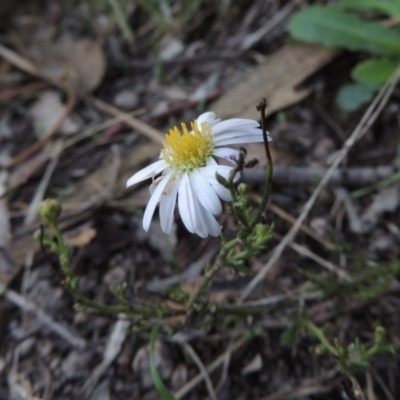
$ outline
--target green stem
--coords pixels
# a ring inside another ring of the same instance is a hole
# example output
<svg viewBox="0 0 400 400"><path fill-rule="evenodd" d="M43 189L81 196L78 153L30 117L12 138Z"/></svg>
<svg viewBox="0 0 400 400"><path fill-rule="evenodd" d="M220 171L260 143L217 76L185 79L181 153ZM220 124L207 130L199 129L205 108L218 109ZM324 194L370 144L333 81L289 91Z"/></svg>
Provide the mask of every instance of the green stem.
<svg viewBox="0 0 400 400"><path fill-rule="evenodd" d="M266 155L266 170L267 180L265 190L262 199L261 203L255 216L250 224L251 231L259 222L261 217L265 210L271 193L272 187L273 164L268 142L266 127L265 125L266 121L265 111L266 107L266 103L265 99L260 104L258 108L261 113L261 124L264 142L265 151Z"/></svg>
<svg viewBox="0 0 400 400"><path fill-rule="evenodd" d="M224 265L226 257L230 250L240 243L240 238L236 238L223 245L220 251L220 253L217 259L211 268L207 270L203 278L200 283L196 289L192 294L189 299L186 307L189 312L192 310L195 303L207 286L212 279L216 274Z"/></svg>
<svg viewBox="0 0 400 400"><path fill-rule="evenodd" d="M321 343L325 348L327 350L335 357L339 357L337 351L334 346L330 344L322 330L315 325L314 323L309 320L308 319L305 323L308 329L319 339Z"/></svg>
<svg viewBox="0 0 400 400"><path fill-rule="evenodd" d="M237 196L236 189L233 182L234 176L236 175L237 171L235 168L234 173L231 173L231 175L229 179L229 189L231 194L232 200L232 208L236 216L248 232L251 232L252 230L250 226L249 222L246 216L241 208L236 206L235 205L237 201Z"/></svg>

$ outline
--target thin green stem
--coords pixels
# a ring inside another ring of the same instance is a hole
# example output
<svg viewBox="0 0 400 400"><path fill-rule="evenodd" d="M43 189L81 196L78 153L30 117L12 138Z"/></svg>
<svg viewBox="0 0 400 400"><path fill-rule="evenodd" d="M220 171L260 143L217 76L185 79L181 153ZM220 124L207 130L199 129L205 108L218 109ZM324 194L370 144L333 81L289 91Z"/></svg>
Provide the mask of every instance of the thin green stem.
<svg viewBox="0 0 400 400"><path fill-rule="evenodd" d="M256 214L249 225L252 230L260 221L261 217L265 210L271 193L272 187L273 163L269 147L267 134L266 127L266 116L265 114L266 104L267 106L265 98L258 107L258 109L261 113L261 125L263 136L265 150L267 162L266 163L266 185L265 190L263 194L262 200Z"/></svg>
<svg viewBox="0 0 400 400"><path fill-rule="evenodd" d="M223 245L220 251L220 253L212 267L206 271L205 275L196 289L192 294L189 299L186 307L189 312L192 310L195 303L206 288L210 282L216 274L224 265L226 260L226 256L232 248L233 249L237 244L241 243L239 238L236 238Z"/></svg>
<svg viewBox="0 0 400 400"><path fill-rule="evenodd" d="M249 224L249 222L246 216L241 208L235 205L237 202L237 194L236 189L234 185L233 179L237 172L238 172L236 167L235 170L231 172L231 174L229 178L229 189L231 194L232 200L232 208L236 216L245 228L247 231L251 232L251 228Z"/></svg>
<svg viewBox="0 0 400 400"><path fill-rule="evenodd" d="M322 330L315 325L312 321L308 320L305 323L308 329L319 339L321 343L325 348L327 350L335 357L338 357L338 353L335 347L330 344Z"/></svg>

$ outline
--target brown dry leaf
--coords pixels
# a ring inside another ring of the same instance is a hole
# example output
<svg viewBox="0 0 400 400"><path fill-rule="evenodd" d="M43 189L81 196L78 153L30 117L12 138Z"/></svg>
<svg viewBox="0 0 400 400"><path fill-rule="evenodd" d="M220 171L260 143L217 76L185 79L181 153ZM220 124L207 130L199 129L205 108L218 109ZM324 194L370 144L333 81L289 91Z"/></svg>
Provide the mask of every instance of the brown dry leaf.
<svg viewBox="0 0 400 400"><path fill-rule="evenodd" d="M67 244L71 246L82 247L88 244L93 240L97 233L97 231L93 228L87 228L72 236L65 236L65 240Z"/></svg>
<svg viewBox="0 0 400 400"><path fill-rule="evenodd" d="M212 105L211 109L221 118L225 118L237 116L254 119L259 119L259 114L256 109L256 105L265 97L269 103L265 114L269 115L279 110L299 102L311 93L312 89L305 89L297 91L296 87L308 77L330 61L338 54L338 50L327 49L322 47L302 44L286 45L276 52L262 64L248 72L240 83Z"/></svg>
<svg viewBox="0 0 400 400"><path fill-rule="evenodd" d="M39 41L32 44L28 51L32 61L40 72L43 78L66 90L79 96L86 94L94 90L102 82L106 68L106 62L104 54L100 45L95 41L88 39L83 39L75 40L68 34L64 34L58 41L54 42L50 41Z"/></svg>

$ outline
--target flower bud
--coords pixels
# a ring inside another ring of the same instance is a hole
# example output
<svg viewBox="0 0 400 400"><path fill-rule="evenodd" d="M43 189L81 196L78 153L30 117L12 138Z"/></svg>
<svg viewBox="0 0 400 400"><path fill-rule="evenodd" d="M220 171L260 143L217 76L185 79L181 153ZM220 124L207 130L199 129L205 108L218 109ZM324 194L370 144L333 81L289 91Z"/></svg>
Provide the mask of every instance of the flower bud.
<svg viewBox="0 0 400 400"><path fill-rule="evenodd" d="M378 343L383 343L385 339L386 334L384 328L381 326L377 326L375 329L375 334L374 332L375 340Z"/></svg>
<svg viewBox="0 0 400 400"><path fill-rule="evenodd" d="M62 210L62 209L61 205L59 201L55 199L47 199L40 202L38 208L38 212L43 222L48 225L55 224L60 215Z"/></svg>
<svg viewBox="0 0 400 400"><path fill-rule="evenodd" d="M240 183L237 188L240 195L243 196L247 196L248 194L248 186L244 183Z"/></svg>

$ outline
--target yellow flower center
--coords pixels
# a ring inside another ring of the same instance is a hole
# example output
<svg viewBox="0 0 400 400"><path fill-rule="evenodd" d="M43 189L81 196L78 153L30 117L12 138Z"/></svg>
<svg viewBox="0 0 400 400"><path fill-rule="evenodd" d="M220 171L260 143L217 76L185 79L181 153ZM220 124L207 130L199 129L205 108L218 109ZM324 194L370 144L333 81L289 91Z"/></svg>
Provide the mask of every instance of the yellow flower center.
<svg viewBox="0 0 400 400"><path fill-rule="evenodd" d="M197 123L193 122L191 124L192 132L188 131L186 124L181 124L183 135L176 126L170 130L166 137L161 153L166 163L172 168L178 172L190 172L198 168L206 165L206 161L212 154L214 143L211 126L206 123L201 123L201 129L199 129Z"/></svg>

